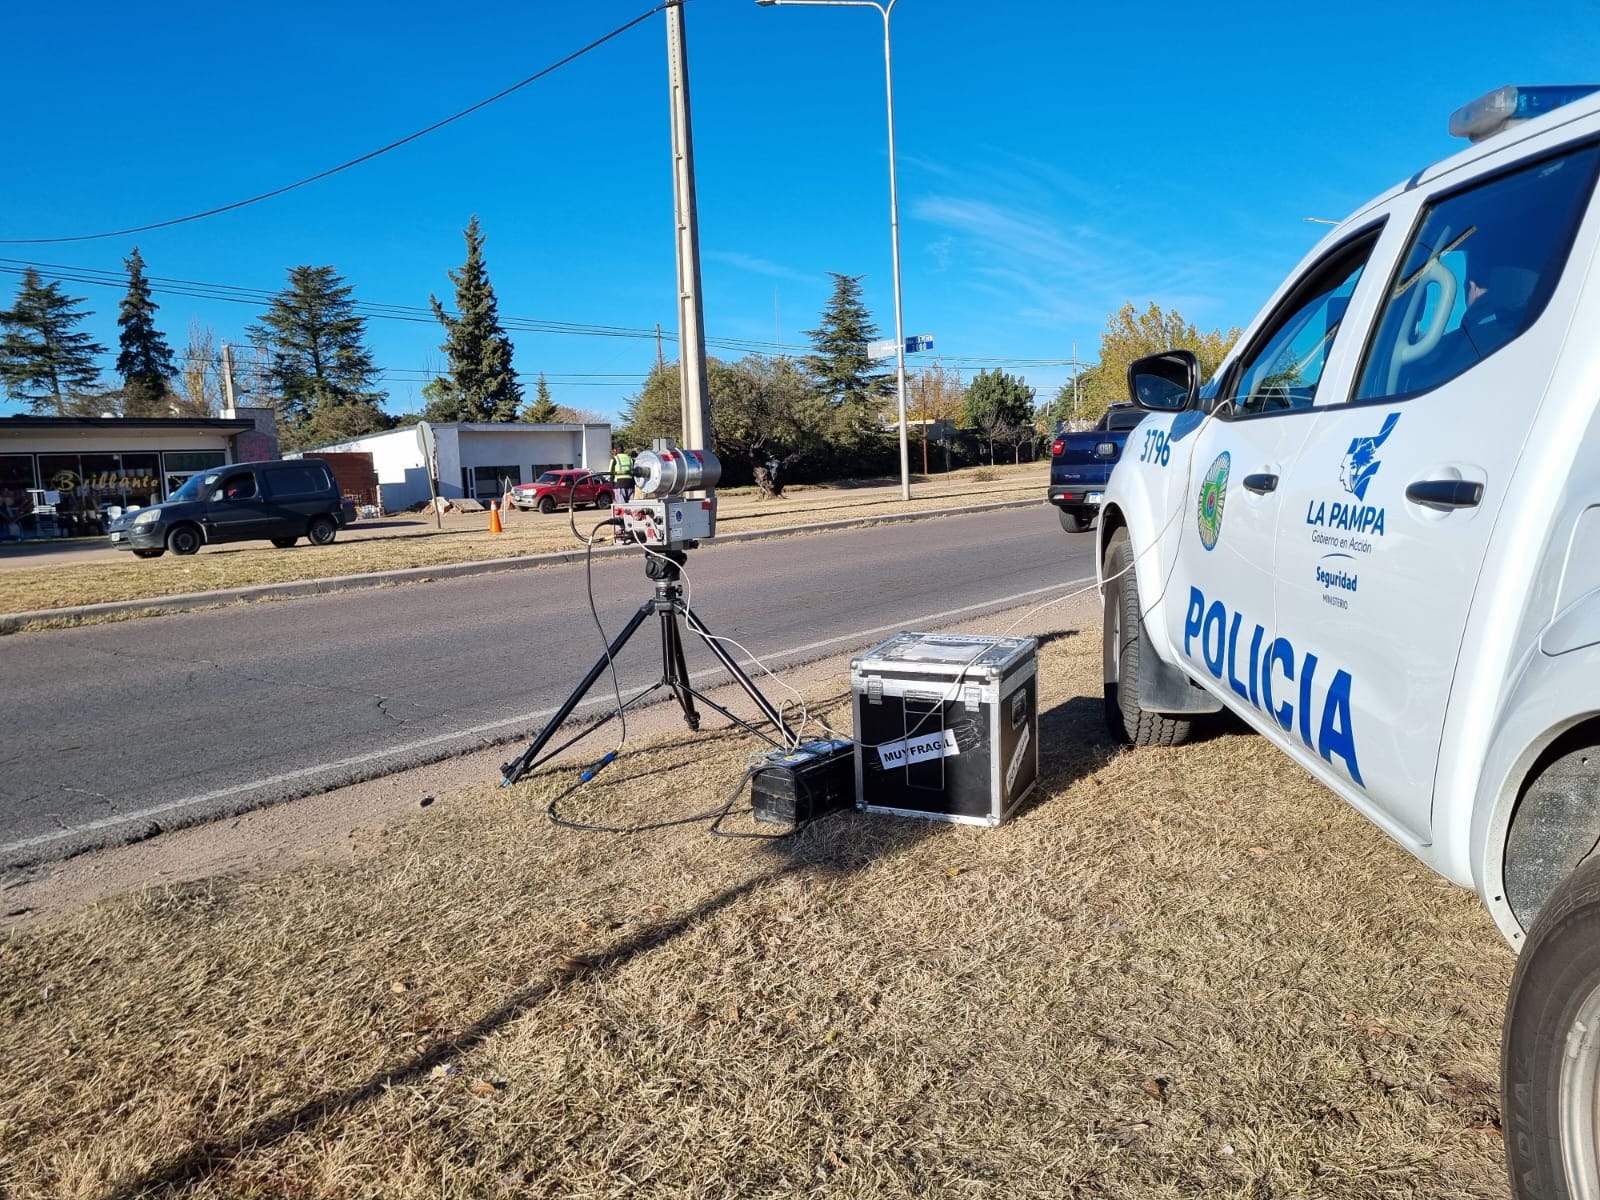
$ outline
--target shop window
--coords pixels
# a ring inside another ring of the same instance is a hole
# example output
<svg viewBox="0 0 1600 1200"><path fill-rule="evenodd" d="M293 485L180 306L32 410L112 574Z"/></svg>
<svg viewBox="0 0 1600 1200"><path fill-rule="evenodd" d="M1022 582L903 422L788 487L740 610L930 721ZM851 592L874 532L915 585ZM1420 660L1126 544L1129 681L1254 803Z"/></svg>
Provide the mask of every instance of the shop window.
<svg viewBox="0 0 1600 1200"><path fill-rule="evenodd" d="M111 511L144 506L162 497L158 454L150 453L127 453L106 452L77 454L40 454L37 461L41 488L59 494L55 514L63 532L73 537L102 533Z"/></svg>
<svg viewBox="0 0 1600 1200"><path fill-rule="evenodd" d="M30 516L34 501L29 492L37 486L33 455L0 455L0 539L13 539L23 537L32 525Z"/></svg>

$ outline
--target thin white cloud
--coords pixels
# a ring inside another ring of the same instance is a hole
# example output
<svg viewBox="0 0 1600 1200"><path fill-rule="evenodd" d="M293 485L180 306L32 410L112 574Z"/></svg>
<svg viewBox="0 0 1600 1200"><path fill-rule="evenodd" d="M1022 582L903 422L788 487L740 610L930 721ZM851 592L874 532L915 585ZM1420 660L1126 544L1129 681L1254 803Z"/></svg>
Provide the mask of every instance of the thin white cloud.
<svg viewBox="0 0 1600 1200"><path fill-rule="evenodd" d="M1086 221L1057 222L1034 207L952 195L933 195L916 201L914 217L947 232L942 240L953 239L947 257L960 261L973 279L984 279L1010 293L1015 306L1012 316L1032 324L1095 323L1130 300L1140 304L1151 298L1170 307L1174 297L1201 297L1222 271L1222 264L1195 258L1181 258L1154 245L1135 243Z"/></svg>
<svg viewBox="0 0 1600 1200"><path fill-rule="evenodd" d="M706 257L738 269L765 276L816 285L822 277L815 273L807 274L760 257L736 251L711 250Z"/></svg>

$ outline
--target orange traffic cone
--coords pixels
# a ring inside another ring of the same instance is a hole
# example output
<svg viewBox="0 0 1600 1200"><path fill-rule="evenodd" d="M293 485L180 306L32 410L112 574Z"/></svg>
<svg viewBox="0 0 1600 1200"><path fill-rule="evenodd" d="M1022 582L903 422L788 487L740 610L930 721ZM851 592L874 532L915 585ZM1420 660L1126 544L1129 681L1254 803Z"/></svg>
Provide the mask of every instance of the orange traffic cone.
<svg viewBox="0 0 1600 1200"><path fill-rule="evenodd" d="M498 501L491 501L490 512L489 531L493 534L498 534L503 532L503 527L500 514Z"/></svg>

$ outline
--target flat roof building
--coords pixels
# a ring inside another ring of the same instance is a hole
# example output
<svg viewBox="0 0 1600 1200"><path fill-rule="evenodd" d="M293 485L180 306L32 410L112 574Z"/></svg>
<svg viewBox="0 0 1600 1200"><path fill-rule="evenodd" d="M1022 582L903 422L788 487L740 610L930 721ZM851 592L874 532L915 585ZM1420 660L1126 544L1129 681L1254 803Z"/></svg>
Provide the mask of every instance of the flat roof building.
<svg viewBox="0 0 1600 1200"><path fill-rule="evenodd" d="M436 474L439 495L449 498L472 498L486 503L499 499L508 487L535 480L546 470L573 467L604 471L610 466L611 428L608 423L563 424L431 422L435 442ZM371 453L385 512L395 512L429 500L430 492L417 427L413 425L306 449L299 454L354 451Z"/></svg>

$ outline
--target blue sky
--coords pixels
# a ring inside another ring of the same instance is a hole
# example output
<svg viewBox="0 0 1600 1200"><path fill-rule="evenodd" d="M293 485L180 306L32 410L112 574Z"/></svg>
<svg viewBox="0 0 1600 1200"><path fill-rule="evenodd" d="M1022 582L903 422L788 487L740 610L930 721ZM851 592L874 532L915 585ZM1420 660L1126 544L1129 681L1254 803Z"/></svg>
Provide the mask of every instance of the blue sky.
<svg viewBox="0 0 1600 1200"><path fill-rule="evenodd" d="M1600 4L1570 0L1396 8L1392 3L1072 5L1034 1L898 0L893 27L905 332L935 334L936 357L969 373L988 362L1015 371L1048 396L1066 377L1073 344L1092 361L1108 314L1127 301L1168 305L1204 328L1242 324L1325 230L1304 217L1342 217L1369 196L1463 145L1445 132L1451 110L1502 83L1594 81ZM86 6L18 5L8 14L7 181L0 204L0 239L68 237L160 221L252 196L355 157L481 100L649 10L651 0L534 0L469 9L399 0L384 5L283 0L263 10L176 0L154 7L94 2ZM590 327L589 333L513 332L519 373L547 373L557 402L612 415L639 386L655 355L654 337L596 335L593 326L673 333L676 320L664 16L659 14L554 74L438 132L352 170L259 205L134 237L0 248L0 304L10 304L22 262L113 272L136 242L153 276L274 292L292 265L333 265L368 303L425 307L463 257L462 227L478 213L503 317ZM752 0L692 0L687 11L707 335L801 348L830 290L829 270L865 276L866 298L885 337L893 334L882 20L871 8L757 7ZM430 321L372 319L368 333L394 413L420 408L422 383L443 366L440 328ZM264 306L158 292L159 322L176 350L196 318L236 344ZM95 313L85 327L115 354L118 286L66 283Z"/></svg>

